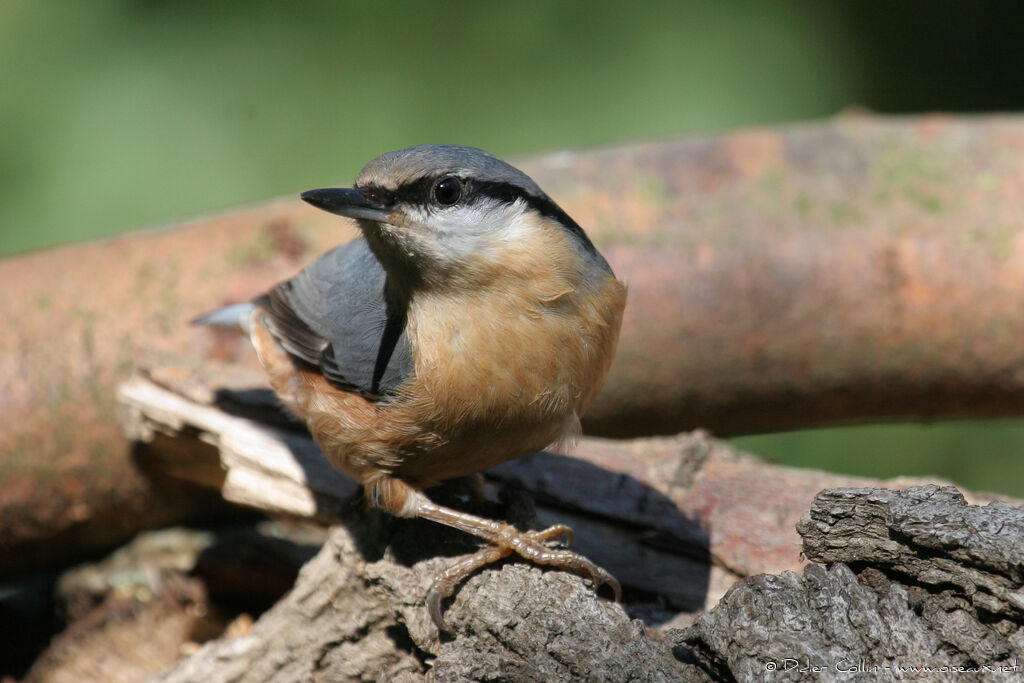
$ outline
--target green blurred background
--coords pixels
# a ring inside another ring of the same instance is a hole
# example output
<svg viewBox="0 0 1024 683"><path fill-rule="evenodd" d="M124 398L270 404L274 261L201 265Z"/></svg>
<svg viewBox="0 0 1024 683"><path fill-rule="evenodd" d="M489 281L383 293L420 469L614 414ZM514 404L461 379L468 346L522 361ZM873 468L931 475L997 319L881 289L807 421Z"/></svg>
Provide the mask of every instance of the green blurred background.
<svg viewBox="0 0 1024 683"><path fill-rule="evenodd" d="M365 161L387 150L424 142L452 142L483 147L503 156L829 116L854 105L881 112L1024 110L1024 4L994 2L747 2L627 3L623 2L267 3L0 0L0 255L152 225L333 183L348 183ZM865 475L939 474L971 487L1024 496L1024 422L861 427L735 439L737 445L779 461Z"/></svg>

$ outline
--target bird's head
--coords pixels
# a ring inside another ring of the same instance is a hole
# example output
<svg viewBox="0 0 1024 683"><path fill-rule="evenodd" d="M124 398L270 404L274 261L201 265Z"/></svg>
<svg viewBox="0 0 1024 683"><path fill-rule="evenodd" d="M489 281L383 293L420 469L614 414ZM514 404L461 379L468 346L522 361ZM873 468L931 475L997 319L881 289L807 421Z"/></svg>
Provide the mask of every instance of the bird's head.
<svg viewBox="0 0 1024 683"><path fill-rule="evenodd" d="M594 268L610 274L608 266L580 227L524 173L479 148L445 145L426 145L384 154L365 165L353 187L312 190L302 194L303 200L324 210L356 219L365 237L390 276L415 286L482 285L505 273L553 266L582 271Z"/></svg>

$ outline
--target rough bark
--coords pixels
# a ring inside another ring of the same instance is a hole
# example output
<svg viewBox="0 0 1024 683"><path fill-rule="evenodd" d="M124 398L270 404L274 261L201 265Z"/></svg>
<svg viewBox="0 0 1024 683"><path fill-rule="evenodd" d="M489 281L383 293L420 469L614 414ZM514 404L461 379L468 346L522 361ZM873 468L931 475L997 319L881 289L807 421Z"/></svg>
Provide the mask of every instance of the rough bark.
<svg viewBox="0 0 1024 683"><path fill-rule="evenodd" d="M1019 314L1024 288L1024 176L1020 172L1024 122L1020 117L886 119L853 115L821 124L740 132L540 157L521 163L591 234L632 288L618 357L602 396L586 418L590 433L636 435L703 427L724 434L814 426L859 419L1018 415L1024 390L1023 319ZM124 540L140 528L194 515L197 503L189 489L169 493L137 470L114 420L113 388L137 367L162 365L170 358L254 361L243 340L188 328L189 318L223 303L251 297L354 233L339 220L290 200L173 227L11 258L1 261L0 404L6 421L0 442L0 575L62 561Z"/></svg>
<svg viewBox="0 0 1024 683"><path fill-rule="evenodd" d="M666 641L628 618L620 607L596 598L579 577L513 564L475 576L462 587L445 614L456 636L440 639L421 602L435 573L444 568L448 558L423 557L423 540L438 541L437 530L423 523L395 522L376 515L346 515L345 526L336 528L319 556L302 570L296 589L257 622L249 636L207 643L198 653L155 680L164 681L372 680L419 681L429 669L438 680L679 680L683 667L675 660Z"/></svg>
<svg viewBox="0 0 1024 683"><path fill-rule="evenodd" d="M1024 606L1019 575L1024 544L1024 509L999 503L969 507L956 489L931 486L903 490L849 489L824 491L816 500L803 531L807 553L831 553L838 543L851 564L809 565L802 574L758 575L737 583L718 604L685 630L660 630L629 618L620 606L597 598L581 578L515 563L481 572L466 582L446 608L452 635L439 637L421 603L433 576L448 560L423 551L427 542L461 553L461 540L435 525L392 519L353 507L318 556L304 568L294 590L241 637L215 640L156 679L160 681L367 680L517 681L622 680L846 680L853 674L875 679L946 680L951 673L981 671L994 680L1018 680L1024 672ZM888 549L862 552L882 540Z"/></svg>
<svg viewBox="0 0 1024 683"><path fill-rule="evenodd" d="M996 501L985 506L969 506L959 491L951 487L925 486L898 491L875 489L840 489L821 492L799 526L806 557L831 566L809 565L800 576L794 572L751 577L735 585L715 607L684 632L677 632L677 656L695 663L716 679L754 680L848 680L852 674L874 679L948 680L951 673L974 673L979 680L1021 680L1024 668L1024 508Z"/></svg>

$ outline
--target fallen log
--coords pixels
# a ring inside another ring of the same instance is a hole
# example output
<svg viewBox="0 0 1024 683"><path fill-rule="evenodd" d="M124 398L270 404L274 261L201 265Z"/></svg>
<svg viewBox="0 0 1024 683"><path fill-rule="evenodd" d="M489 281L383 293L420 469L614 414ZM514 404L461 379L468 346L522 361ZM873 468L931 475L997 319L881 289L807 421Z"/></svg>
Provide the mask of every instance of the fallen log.
<svg viewBox="0 0 1024 683"><path fill-rule="evenodd" d="M836 679L849 673L844 667L987 667L1006 674L1024 652L1023 509L1009 503L972 495L986 506L970 505L956 489L929 485L894 491L860 487L814 492L840 477L770 466L732 451L703 434L621 443L585 438L575 458L543 453L495 468L493 481L525 488L538 505L477 503L488 514L536 527L558 520L576 526L580 550L616 574L625 587L625 605L613 604L594 594L582 578L513 561L476 573L443 606L454 635L438 634L422 603L436 572L477 547L466 535L420 520L399 520L364 508L347 480L307 459L319 457L299 433L223 413L213 406L216 396L180 374L161 385L140 376L119 390L123 421L132 437L149 439L155 466L182 476L210 470L197 459L214 458L226 469L218 484L227 498L278 513L319 518L335 524L327 544L301 574L295 588L241 637L214 640L158 678L163 681L305 679L309 678L419 680L430 671L442 680L569 680L591 678L665 680L721 680L802 676L801 668ZM203 455L174 466L174 454L193 448L165 448L166 440L208 445ZM797 522L804 556L831 568L801 562Z"/></svg>
<svg viewBox="0 0 1024 683"><path fill-rule="evenodd" d="M1024 509L999 503L969 507L956 489L931 486L901 490L851 489L823 491L802 528L807 556L828 555L838 543L829 533L838 516L843 519L840 543L849 564L809 565L802 574L760 575L741 581L689 629L655 629L629 619L619 606L598 601L578 577L514 564L473 577L460 591L449 613L454 636L440 640L417 602L442 564L432 557L407 566L393 560L408 553L409 534L382 535L380 525L356 520L336 529L321 554L304 569L294 590L243 637L212 642L155 680L167 682L202 680L358 680L376 676L389 680L420 681L428 670L438 680L568 681L573 680L841 680L855 674L940 681L955 673L980 673L998 680L1017 680L1024 672L1024 604L1020 571L1024 554ZM893 555L914 557L915 569L894 571ZM922 537L943 542L927 555L918 552ZM885 540L887 562L864 549ZM998 598L985 589L995 583L1007 588ZM910 531L917 539L904 543L900 531ZM979 542L974 535L979 524L987 530ZM969 580L946 583L955 574Z"/></svg>

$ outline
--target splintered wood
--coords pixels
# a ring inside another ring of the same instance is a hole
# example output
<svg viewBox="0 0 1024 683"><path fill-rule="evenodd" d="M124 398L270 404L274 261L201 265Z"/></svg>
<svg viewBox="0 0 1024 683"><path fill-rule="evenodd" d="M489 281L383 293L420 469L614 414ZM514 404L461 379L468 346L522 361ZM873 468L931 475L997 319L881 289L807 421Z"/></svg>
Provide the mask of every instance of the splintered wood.
<svg viewBox="0 0 1024 683"><path fill-rule="evenodd" d="M355 482L333 469L323 458L311 439L307 436L260 424L249 419L230 415L214 407L192 401L147 379L137 376L119 387L118 398L124 429L129 438L151 444L159 436L188 440L210 445L213 449L195 448L204 456L187 463L168 463L168 471L179 477L207 484L211 479L200 474L213 466L224 471L221 490L227 500L269 512L312 518L336 517L339 502L351 496L357 489Z"/></svg>

